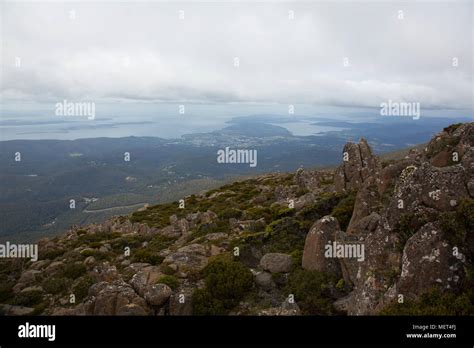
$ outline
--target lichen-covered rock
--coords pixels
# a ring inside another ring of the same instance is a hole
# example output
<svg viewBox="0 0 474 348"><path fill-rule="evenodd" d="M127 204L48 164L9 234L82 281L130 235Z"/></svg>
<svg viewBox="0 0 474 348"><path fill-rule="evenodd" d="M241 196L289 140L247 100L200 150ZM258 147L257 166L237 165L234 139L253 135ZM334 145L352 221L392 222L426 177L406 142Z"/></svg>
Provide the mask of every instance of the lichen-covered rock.
<svg viewBox="0 0 474 348"><path fill-rule="evenodd" d="M286 254L280 253L269 253L264 255L260 261L260 265L263 269L268 271L272 273L286 273L291 271L292 265L292 260L291 256Z"/></svg>
<svg viewBox="0 0 474 348"><path fill-rule="evenodd" d="M381 208L382 203L381 202L382 197L379 194L376 183L375 177L371 176L372 177L368 177L362 185L357 194L352 215L350 222L347 228L347 233L357 233L361 232L356 225L364 218L369 216L373 213L377 213Z"/></svg>
<svg viewBox="0 0 474 348"><path fill-rule="evenodd" d="M340 192L349 191L353 191L359 189L365 180L370 176L377 174L381 168L376 156L374 156L370 147L365 139L361 139L359 143L360 144L348 143L344 146L343 153L343 164L337 168L334 175L334 182L336 191Z"/></svg>
<svg viewBox="0 0 474 348"><path fill-rule="evenodd" d="M133 276L131 280L130 279L130 284L137 293L143 298L148 287L156 283L160 277L164 275L158 266L148 266L141 269L135 274Z"/></svg>
<svg viewBox="0 0 474 348"><path fill-rule="evenodd" d="M147 303L153 306L161 306L166 303L171 295L172 291L170 287L165 284L161 284L157 284L151 285L147 287L144 293L144 297Z"/></svg>
<svg viewBox="0 0 474 348"><path fill-rule="evenodd" d="M455 210L461 199L469 197L469 193L467 187L469 176L463 166L452 166L440 168L435 167L424 161L419 167L413 166L409 166L403 170L397 183L394 190L394 195L389 204L386 210L389 224L392 229L400 219L401 215L413 213L420 207L424 207L433 209L439 212Z"/></svg>
<svg viewBox="0 0 474 348"><path fill-rule="evenodd" d="M472 147L474 147L474 123L466 123L464 124L458 124L447 127L441 132L436 135L428 144L426 150L426 157L433 166L442 167L459 164L467 152L471 151Z"/></svg>
<svg viewBox="0 0 474 348"><path fill-rule="evenodd" d="M92 296L88 304L87 313L89 315L146 315L150 314L150 310L146 304L145 300L136 293L130 285L120 280L112 283L103 282L94 284L89 291L89 295Z"/></svg>
<svg viewBox="0 0 474 348"><path fill-rule="evenodd" d="M397 244L398 240L396 235L385 229L386 221L382 217L375 231L359 235L350 235L342 233L337 234L337 240L342 243L359 243L364 245L365 256L362 262L355 258L345 258L339 259L341 264L345 281L349 284L353 284L353 290L349 297L344 301L344 305L349 315L367 315L376 314L378 304L382 299L387 290L394 284L396 275L400 273L400 264L401 254L397 248Z"/></svg>
<svg viewBox="0 0 474 348"><path fill-rule="evenodd" d="M275 284L272 277L271 273L265 272L258 272L255 276L255 282L261 289L265 290L269 290L275 287Z"/></svg>
<svg viewBox="0 0 474 348"><path fill-rule="evenodd" d="M331 216L324 216L324 217L315 222L306 236L302 260L302 268L309 270L316 270L333 274L340 276L340 268L339 261L334 258L325 258L325 247L335 240L335 233L341 229L337 220Z"/></svg>
<svg viewBox="0 0 474 348"><path fill-rule="evenodd" d="M408 240L403 251L401 274L397 284L398 292L408 298L415 298L420 294L429 290L434 287L438 287L444 290L456 288L464 276L464 264L466 260L465 256L459 251L454 252L453 247L446 242L443 238L439 227L432 223L429 223L424 226Z"/></svg>
<svg viewBox="0 0 474 348"><path fill-rule="evenodd" d="M181 274L180 275L184 277L189 273L195 273L201 271L207 265L208 261L208 248L204 245L195 243L190 245L179 248L177 251L170 254L164 259L163 263L165 264L174 265Z"/></svg>

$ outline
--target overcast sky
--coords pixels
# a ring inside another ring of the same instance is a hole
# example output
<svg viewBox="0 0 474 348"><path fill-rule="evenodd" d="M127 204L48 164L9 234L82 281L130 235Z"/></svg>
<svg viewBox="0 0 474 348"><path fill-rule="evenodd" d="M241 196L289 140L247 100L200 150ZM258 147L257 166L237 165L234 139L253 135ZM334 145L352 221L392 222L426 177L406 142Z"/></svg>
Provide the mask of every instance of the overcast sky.
<svg viewBox="0 0 474 348"><path fill-rule="evenodd" d="M364 2L274 3L219 3L119 2L58 3L4 2L2 6L2 57L3 73L1 93L5 103L28 101L55 103L64 99L70 100L151 102L254 103L311 104L331 106L374 107L387 100L420 102L422 108L471 108L473 95L472 75L473 65L473 5L469 2L438 2L409 4ZM21 67L15 67L15 57L21 58ZM234 66L235 57L239 59L239 67ZM184 19L180 19L180 10L184 10ZM294 14L294 19L289 19L290 9ZM459 66L452 66L456 56Z"/></svg>

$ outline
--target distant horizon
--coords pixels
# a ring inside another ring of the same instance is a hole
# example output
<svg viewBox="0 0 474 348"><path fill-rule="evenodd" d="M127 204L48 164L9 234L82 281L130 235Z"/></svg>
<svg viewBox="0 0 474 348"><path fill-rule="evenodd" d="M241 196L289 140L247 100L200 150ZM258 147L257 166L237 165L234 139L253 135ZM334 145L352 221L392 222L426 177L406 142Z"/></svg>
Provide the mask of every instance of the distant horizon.
<svg viewBox="0 0 474 348"><path fill-rule="evenodd" d="M54 115L54 105L47 103L43 104L31 104L31 109L24 109L9 110L8 104L3 106L2 116L0 120L0 141L17 140L38 140L43 139L68 140L105 137L116 138L132 136L144 136L168 139L180 139L184 134L204 133L222 129L230 124L233 119L265 116L280 119L294 120L294 127L278 122L280 126L286 128L296 136L305 136L325 130L310 126L303 127L304 123L309 124L313 121L323 120L345 121L358 123L363 122L392 122L394 118L380 115L380 109L336 107L323 107L315 105L292 105L294 114L288 114L288 105L263 104L259 105L196 104L185 104L184 114L179 113L180 104L142 104L136 103L114 104L97 104L95 119L91 120L84 117L63 117ZM474 114L469 110L422 110L421 120L405 120L413 122L423 122L423 119L452 119L454 123L459 121L474 120Z"/></svg>

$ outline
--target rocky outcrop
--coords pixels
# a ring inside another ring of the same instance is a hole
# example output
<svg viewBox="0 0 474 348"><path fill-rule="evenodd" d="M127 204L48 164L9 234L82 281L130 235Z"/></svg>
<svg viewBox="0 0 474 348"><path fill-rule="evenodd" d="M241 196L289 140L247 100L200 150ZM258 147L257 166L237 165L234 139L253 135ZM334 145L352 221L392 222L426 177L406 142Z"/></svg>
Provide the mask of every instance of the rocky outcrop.
<svg viewBox="0 0 474 348"><path fill-rule="evenodd" d="M334 181L336 192L354 191L358 190L367 179L369 177L375 175L380 171L381 167L377 159L373 154L371 149L365 139L361 139L359 143L360 144L348 143L344 146L343 153L343 164L337 168L334 175Z"/></svg>
<svg viewBox="0 0 474 348"><path fill-rule="evenodd" d="M367 190L370 179L360 188L349 229L353 238L357 238L366 246L366 261L358 265L352 260L342 259L344 276L354 284L353 292L340 303L350 314L374 314L401 294L406 298L414 299L433 288L438 288L444 291L457 289L464 275L466 256L459 251L454 256L452 247L436 222L442 213L456 210L459 203L464 199L474 197L469 189L469 183L472 179L472 162L466 163L472 150L472 134L473 124L466 124L443 132L430 142L424 154L418 154L390 166L382 171L382 178L376 176L378 193L375 186ZM441 162L440 153L447 149L452 153L455 149L462 155L457 162ZM379 209L371 207L369 191L380 205ZM388 203L383 202L387 187L393 187L393 195L387 195ZM403 240L408 228L414 230L408 240ZM388 179L392 183L381 189Z"/></svg>
<svg viewBox="0 0 474 348"><path fill-rule="evenodd" d="M464 156L471 152L474 146L474 129L471 124L467 123L468 124L458 124L447 127L433 138L428 144L426 148L426 157L433 166L442 167L453 165L461 163Z"/></svg>

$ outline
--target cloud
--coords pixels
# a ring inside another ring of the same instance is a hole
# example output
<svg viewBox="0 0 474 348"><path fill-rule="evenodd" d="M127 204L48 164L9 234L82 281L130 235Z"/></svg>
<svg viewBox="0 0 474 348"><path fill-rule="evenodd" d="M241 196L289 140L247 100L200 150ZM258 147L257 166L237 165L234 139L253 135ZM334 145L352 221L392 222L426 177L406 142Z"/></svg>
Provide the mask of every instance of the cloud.
<svg viewBox="0 0 474 348"><path fill-rule="evenodd" d="M141 102L256 103L313 104L376 107L385 100L415 101L428 108L471 108L473 91L472 76L472 5L466 2L421 2L407 4L365 2L307 3L228 3L109 2L59 3L3 2L3 28L3 80L1 94L5 102L14 101L55 102L62 99L104 101L124 100ZM21 67L15 67L15 57L21 57ZM289 10L294 12L294 20L289 19ZM179 18L180 10L184 10L184 19ZM235 57L239 60L239 67L234 66ZM458 66L453 67L453 59L457 59ZM404 19L398 19L402 10ZM70 19L72 10L76 19Z"/></svg>

